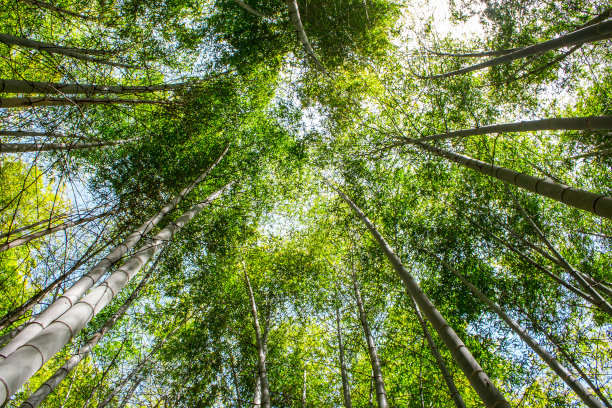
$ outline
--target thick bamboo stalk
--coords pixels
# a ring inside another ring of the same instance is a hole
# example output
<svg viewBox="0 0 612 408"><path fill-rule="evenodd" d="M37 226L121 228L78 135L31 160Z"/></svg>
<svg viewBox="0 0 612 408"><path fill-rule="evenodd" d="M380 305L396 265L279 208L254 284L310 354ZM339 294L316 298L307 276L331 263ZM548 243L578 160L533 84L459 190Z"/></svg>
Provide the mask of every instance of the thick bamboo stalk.
<svg viewBox="0 0 612 408"><path fill-rule="evenodd" d="M21 404L19 408L35 408L47 398L57 387L78 365L82 360L86 358L104 335L113 328L117 321L122 318L131 305L138 296L143 287L147 284L161 259L161 254L130 295L119 308L104 324L75 354L48 379L25 401Z"/></svg>
<svg viewBox="0 0 612 408"><path fill-rule="evenodd" d="M514 60L531 56L566 47L588 43L597 41L608 35L612 34L612 21L604 21L572 32L554 39L530 46L522 48L516 51L484 62L445 73L426 77L428 79L441 79L463 74L506 63Z"/></svg>
<svg viewBox="0 0 612 408"><path fill-rule="evenodd" d="M68 221L56 226L51 227L44 230L33 233L20 237L0 246L0 252L2 252L15 247L26 244L41 237L79 225L88 222L103 218L117 213L119 210L112 210L104 213L79 219L75 221Z"/></svg>
<svg viewBox="0 0 612 408"><path fill-rule="evenodd" d="M245 283L250 303L251 313L253 320L253 325L256 337L256 346L258 357L258 375L260 379L260 389L261 407L266 408L270 408L269 381L268 383L266 364L266 347L264 338L263 338L259 322L257 308L252 289L246 268L244 269Z"/></svg>
<svg viewBox="0 0 612 408"><path fill-rule="evenodd" d="M286 4L289 10L290 18L292 22L297 35L305 51L315 62L323 72L327 73L316 55L314 50L308 38L303 26L300 15L298 5L296 0L286 0Z"/></svg>
<svg viewBox="0 0 612 408"><path fill-rule="evenodd" d="M13 394L51 358L58 352L121 291L153 256L159 248L169 241L173 236L178 231L225 191L235 183L231 182L211 195L204 201L195 205L175 221L170 223L152 238L151 242L144 245L117 270L110 275L104 282L91 291L67 311L44 329L30 339L0 363L0 406L6 403Z"/></svg>
<svg viewBox="0 0 612 408"><path fill-rule="evenodd" d="M534 339L515 321L501 309L501 307L492 301L449 264L427 249L422 250L427 253L439 262L469 288L474 294L503 320L511 329L516 334L547 364L551 370L557 374L578 396L583 402L587 406L591 408L604 408L604 405L599 401L564 367Z"/></svg>
<svg viewBox="0 0 612 408"><path fill-rule="evenodd" d="M73 51L69 48L64 47L60 47L54 44L14 36L6 34L0 33L0 42L8 45L17 46L25 48L35 49L39 51L44 51L53 54L59 54L83 61L97 63L114 67L131 68L139 68L132 65L114 62L99 58L94 57Z"/></svg>
<svg viewBox="0 0 612 408"><path fill-rule="evenodd" d="M108 255L101 260L86 274L82 277L61 296L39 315L9 343L0 350L0 362L14 351L23 345L30 339L49 325L53 321L71 308L109 269L113 265L117 262L160 222L162 218L176 207L182 200L184 196L190 192L205 179L226 154L229 149L229 145L215 162L201 175L171 200L158 212L151 218L141 225L121 243L114 248Z"/></svg>
<svg viewBox="0 0 612 408"><path fill-rule="evenodd" d="M51 143L53 142L45 143L46 142L40 143L35 142L33 143L0 143L0 154L11 153L39 152L46 151L66 151L90 149L98 147L113 146L124 144L130 142L129 140L120 140L116 141L104 141L81 143ZM7 249L0 249L0 252Z"/></svg>
<svg viewBox="0 0 612 408"><path fill-rule="evenodd" d="M452 398L457 408L467 408L458 390L442 356L439 351L430 333L426 323L419 309L410 293L408 292L409 299L414 311L421 326L429 347L448 387L450 397Z"/></svg>
<svg viewBox="0 0 612 408"><path fill-rule="evenodd" d="M363 303L357 281L355 276L353 274L353 287L359 315L359 317L365 336L372 369L372 375L376 392L376 397L379 408L388 408L388 404L383 376L379 358L371 331L369 325L366 312Z"/></svg>
<svg viewBox="0 0 612 408"><path fill-rule="evenodd" d="M445 133L427 136L416 139L412 139L410 143L419 142L424 142L436 140L442 140L497 133L516 132L527 132L549 130L605 130L612 129L612 116L595 116L591 117L559 118L551 118L494 125L489 125L481 127L469 129L453 131Z"/></svg>
<svg viewBox="0 0 612 408"><path fill-rule="evenodd" d="M100 105L140 105L144 104L149 105L164 105L169 103L167 101L138 99L100 98L78 98L56 97L16 97L12 98L0 98L0 108L16 108L25 107L48 106L77 106Z"/></svg>
<svg viewBox="0 0 612 408"><path fill-rule="evenodd" d="M432 325L437 333L451 353L460 368L485 405L490 408L511 408L501 393L478 364L465 345L431 302L407 269L403 265L398 257L376 228L359 207L345 194L326 180L330 187L334 189L362 221L371 233L406 286L409 292Z"/></svg>
<svg viewBox="0 0 612 408"><path fill-rule="evenodd" d="M567 205L587 211L612 220L612 197L597 194L587 191L570 187L553 181L532 176L496 165L491 164L420 142L412 140L411 143L426 151L491 177L563 203Z"/></svg>
<svg viewBox="0 0 612 408"><path fill-rule="evenodd" d="M0 79L0 93L18 93L23 94L30 93L53 94L114 94L141 93L159 91L164 91L180 89L190 84L187 83L167 84L143 86L105 85L77 84L57 83L23 80L18 80Z"/></svg>
<svg viewBox="0 0 612 408"><path fill-rule="evenodd" d="M340 312L339 307L336 307L336 331L338 342L339 361L340 363L343 392L344 404L345 408L352 408L352 402L350 390L350 385L347 370L345 359L345 352L342 337L340 322Z"/></svg>
<svg viewBox="0 0 612 408"><path fill-rule="evenodd" d="M10 311L0 320L0 331L14 323L18 320L40 302L44 297L58 286L83 265L107 247L108 244L102 246L93 252L89 253L92 248L96 245L98 240L96 239L81 258L68 270L44 288L39 291L31 297L23 304L17 308ZM4 346L3 342L0 347Z"/></svg>

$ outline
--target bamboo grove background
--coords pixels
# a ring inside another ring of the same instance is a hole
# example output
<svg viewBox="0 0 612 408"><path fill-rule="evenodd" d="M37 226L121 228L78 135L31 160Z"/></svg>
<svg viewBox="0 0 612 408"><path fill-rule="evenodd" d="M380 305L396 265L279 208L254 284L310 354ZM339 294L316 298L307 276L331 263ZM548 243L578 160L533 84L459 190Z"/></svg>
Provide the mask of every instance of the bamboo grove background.
<svg viewBox="0 0 612 408"><path fill-rule="evenodd" d="M92 0L4 0L0 6L0 407L51 407L611 407L612 220L612 4L606 1L464 0L436 3L394 0Z"/></svg>

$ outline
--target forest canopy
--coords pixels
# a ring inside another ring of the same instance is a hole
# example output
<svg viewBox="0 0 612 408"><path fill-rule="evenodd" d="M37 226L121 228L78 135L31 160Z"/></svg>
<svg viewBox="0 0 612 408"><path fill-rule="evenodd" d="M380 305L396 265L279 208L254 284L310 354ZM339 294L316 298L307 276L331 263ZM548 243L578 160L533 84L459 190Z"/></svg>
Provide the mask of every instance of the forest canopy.
<svg viewBox="0 0 612 408"><path fill-rule="evenodd" d="M609 1L417 0L2 0L0 7L0 407L411 407L612 407L612 5Z"/></svg>

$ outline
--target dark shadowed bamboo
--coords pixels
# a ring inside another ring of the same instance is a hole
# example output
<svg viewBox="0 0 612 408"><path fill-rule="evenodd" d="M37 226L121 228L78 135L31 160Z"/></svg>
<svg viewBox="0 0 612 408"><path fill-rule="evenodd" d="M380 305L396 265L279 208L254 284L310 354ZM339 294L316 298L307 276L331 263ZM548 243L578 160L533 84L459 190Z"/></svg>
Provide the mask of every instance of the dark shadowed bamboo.
<svg viewBox="0 0 612 408"><path fill-rule="evenodd" d="M2 33L0 33L0 42L9 45L16 46L44 51L53 54L58 54L84 61L89 62L97 63L114 67L131 68L139 68L135 66L127 64L114 62L99 58L97 58L74 51L69 48L64 47L60 47L54 44L14 36Z"/></svg>
<svg viewBox="0 0 612 408"><path fill-rule="evenodd" d="M26 401L21 404L19 408L35 408L43 402L72 371L79 365L82 360L86 358L104 335L113 328L117 321L121 319L134 301L138 297L140 292L149 281L159 262L163 254L159 255L155 262L143 277L137 286L119 308L104 324L77 352L33 393Z"/></svg>
<svg viewBox="0 0 612 408"><path fill-rule="evenodd" d="M466 406L443 359L427 327L427 324L413 298L408 291L408 295L411 304L424 333L426 340L446 383L448 388L450 397L452 398L457 408L466 408Z"/></svg>
<svg viewBox="0 0 612 408"><path fill-rule="evenodd" d="M251 312L253 320L253 325L256 337L256 348L258 356L258 374L260 381L261 408L270 408L270 403L269 384L267 376L266 361L266 350L265 341L262 334L259 322L257 308L252 289L246 268L244 269L245 283L250 302Z"/></svg>
<svg viewBox="0 0 612 408"><path fill-rule="evenodd" d="M0 108L18 108L25 107L48 106L75 106L98 105L157 105L167 105L169 101L138 99L84 98L50 97L16 97L12 98L0 98Z"/></svg>
<svg viewBox="0 0 612 408"><path fill-rule="evenodd" d="M180 89L190 84L187 83L167 84L141 86L105 85L78 84L56 83L35 81L0 79L0 93L18 93L22 94L29 93L54 94L113 94L142 93L158 91L164 91Z"/></svg>
<svg viewBox="0 0 612 408"><path fill-rule="evenodd" d="M54 12L84 19L90 19L90 17L85 15L74 12L54 6L54 5L38 0L21 0L22 2L36 6L40 8L49 10Z"/></svg>
<svg viewBox="0 0 612 408"><path fill-rule="evenodd" d="M249 13L259 18L264 18L267 16L261 13L260 13L251 7L251 6L244 2L240 0L234 0L234 2Z"/></svg>
<svg viewBox="0 0 612 408"><path fill-rule="evenodd" d="M229 149L229 144L216 161L204 172L173 198L152 217L146 221L114 248L87 273L83 276L68 289L56 300L42 312L17 336L0 350L0 361L4 359L49 325L56 319L66 312L81 299L106 272L125 255L171 211L181 202L184 197L203 181L223 158Z"/></svg>
<svg viewBox="0 0 612 408"><path fill-rule="evenodd" d="M388 408L388 404L383 376L379 358L371 331L369 325L367 314L365 310L356 278L354 274L352 275L353 283L353 287L358 310L359 318L361 324L364 332L372 369L372 375L376 392L376 397L379 408Z"/></svg>
<svg viewBox="0 0 612 408"><path fill-rule="evenodd" d="M491 164L420 142L412 140L413 144L421 149L491 177L563 203L567 205L587 211L612 220L612 197L602 195L571 187L549 180L532 176L496 165Z"/></svg>
<svg viewBox="0 0 612 408"><path fill-rule="evenodd" d="M450 265L431 251L423 248L422 250L434 258L468 287L472 293L476 296L500 317L511 329L518 336L548 365L550 369L558 375L577 395L583 402L587 406L591 408L604 408L603 404L581 384L579 380L572 375L560 362L541 346L515 321L501 309L501 307L491 300Z"/></svg>
<svg viewBox="0 0 612 408"><path fill-rule="evenodd" d="M0 330L4 329L13 324L40 302L44 297L58 286L83 265L106 248L108 244L102 246L96 250L90 253L91 249L97 244L98 240L97 238L89 247L81 258L75 262L72 267L44 288L40 290L23 304L17 308L10 311L0 319ZM0 347L4 346L3 343Z"/></svg>
<svg viewBox="0 0 612 408"><path fill-rule="evenodd" d="M55 143L51 142L47 143L39 143L35 142L31 143L0 143L0 154L11 153L39 152L48 151L65 151L89 149L110 146L114 146L124 144L129 142L129 140L119 140L117 141L107 141L76 143Z"/></svg>
<svg viewBox="0 0 612 408"><path fill-rule="evenodd" d="M437 333L451 353L460 368L485 405L490 408L511 408L503 396L471 354L465 345L431 302L407 269L403 265L398 257L376 228L359 207L345 194L329 182L325 180L330 187L334 189L362 221L373 236L406 286L409 292L432 325Z"/></svg>
<svg viewBox="0 0 612 408"><path fill-rule="evenodd" d="M566 47L588 43L597 41L608 35L612 34L612 21L604 21L572 32L554 39L520 49L511 53L480 63L460 69L441 74L424 77L428 79L441 79L463 74L506 63L514 60L531 56Z"/></svg>
<svg viewBox="0 0 612 408"><path fill-rule="evenodd" d="M51 227L44 230L32 233L22 237L20 237L0 246L0 252L2 252L15 247L26 244L32 241L50 234L70 228L88 222L103 218L117 213L120 210L112 210L104 213L88 217L84 217L74 221L68 221L56 226Z"/></svg>
<svg viewBox="0 0 612 408"><path fill-rule="evenodd" d="M340 324L341 320L339 307L336 306L336 331L338 342L339 361L340 363L341 373L343 392L344 404L345 408L352 408L352 402L350 390L350 385L346 367L345 356L344 344L343 344L341 328Z"/></svg>
<svg viewBox="0 0 612 408"><path fill-rule="evenodd" d="M549 130L605 130L612 129L612 116L594 116L592 117L558 118L552 118L528 121L515 122L511 123L492 125L469 129L453 131L445 133L428 136L416 139L411 139L411 142L421 142L459 138L496 133L517 132L525 132Z"/></svg>

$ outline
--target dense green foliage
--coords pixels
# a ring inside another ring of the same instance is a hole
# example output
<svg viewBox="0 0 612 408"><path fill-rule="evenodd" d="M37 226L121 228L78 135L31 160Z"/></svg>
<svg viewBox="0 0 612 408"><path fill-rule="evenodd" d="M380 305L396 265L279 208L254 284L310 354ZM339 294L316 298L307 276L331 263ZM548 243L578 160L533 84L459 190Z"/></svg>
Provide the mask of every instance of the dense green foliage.
<svg viewBox="0 0 612 408"><path fill-rule="evenodd" d="M0 89L0 142L36 143L34 151L0 156L0 245L97 213L100 217L0 252L0 317L6 316L71 268L75 270L33 302L34 306L1 329L0 336L12 333L54 301L109 251L211 166L228 146L226 157L129 254L192 207L229 182L236 182L162 247L150 279L127 312L41 405L47 407L95 407L117 390L109 406L150 407L243 407L255 405L260 381L259 341L263 341L271 407L345 407L338 347L341 338L353 407L376 405L372 366L355 299L358 287L378 355L391 407L452 407L453 403L403 283L370 232L325 180L333 181L365 212L512 407L583 407L580 398L495 314L429 252L449 263L517 322L587 387L587 376L604 396L612 400L612 316L567 287L582 288L564 263L597 282L612 282L612 221L505 183L426 151L407 140L450 131L531 119L611 115L612 51L610 36L572 48L567 47L441 80L426 77L484 61L489 58L442 55L526 47L572 31L597 16L610 17L610 2L561 1L457 0L447 6L451 21L420 20L417 2L380 0L316 0L299 2L301 21L318 59L304 51L284 2L264 0L242 1L166 0L56 0L51 8L21 0L4 0L0 6L0 33L45 42L104 60L91 62L42 49L0 43L0 79L110 86L184 84L176 89L134 93L16 94ZM495 133L433 141L429 145L605 196L612 196L611 129ZM150 263L12 398L8 405L18 407L119 309L154 262ZM431 325L431 334L468 408L485 406ZM62 98L70 105L3 108L3 101L19 96ZM119 145L76 150L82 141L128 141ZM66 143L74 148L38 151L42 143ZM468 24L478 24L480 35L456 35ZM39 136L7 135L7 131L40 132ZM542 266L566 283L565 287L542 272ZM104 98L103 103L85 104L79 98ZM543 233L540 237L522 208ZM603 299L611 302L610 292L600 291ZM109 67L108 61L132 67Z"/></svg>

